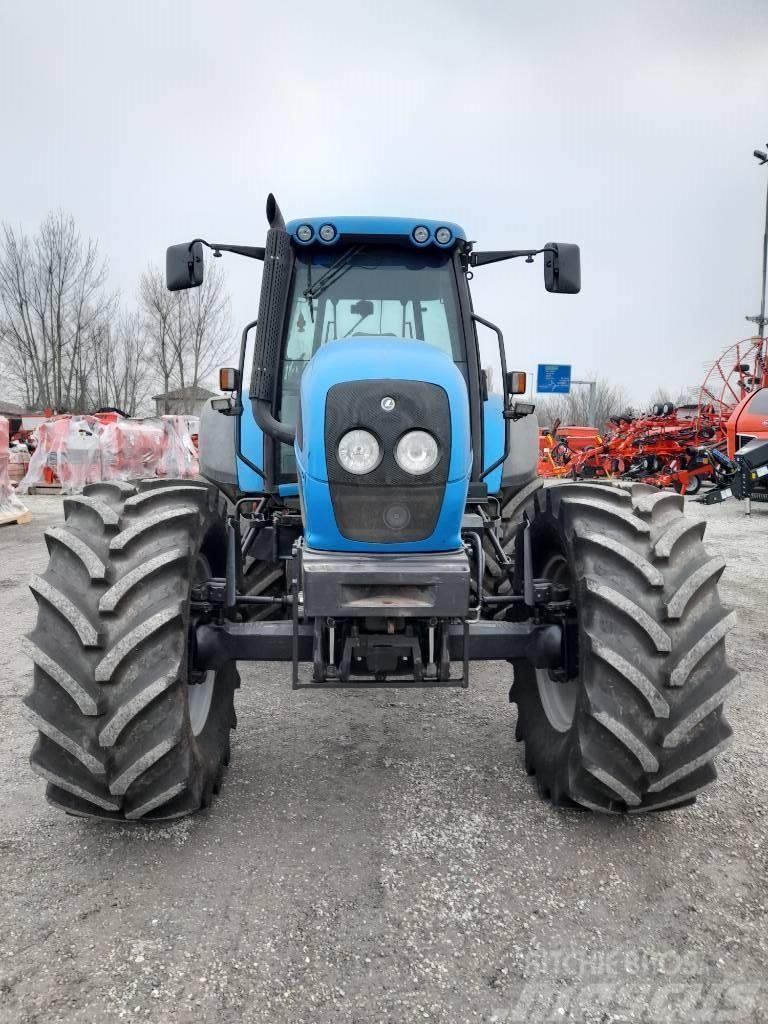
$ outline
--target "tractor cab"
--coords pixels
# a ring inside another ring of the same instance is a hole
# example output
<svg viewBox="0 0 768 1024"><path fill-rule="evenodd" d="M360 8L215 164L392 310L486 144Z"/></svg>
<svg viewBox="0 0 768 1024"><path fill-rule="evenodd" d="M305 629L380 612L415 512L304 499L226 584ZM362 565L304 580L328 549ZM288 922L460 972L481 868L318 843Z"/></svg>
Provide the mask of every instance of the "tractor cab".
<svg viewBox="0 0 768 1024"><path fill-rule="evenodd" d="M300 380L309 362L327 343L372 338L388 339L388 362L397 367L407 356L408 346L398 346L399 341L417 341L433 348L450 358L469 382L468 347L462 315L467 303L459 288L465 282L458 257L466 244L464 232L458 225L391 218L344 217L290 222L286 227L294 250L294 267L283 329L276 405L279 419L295 425L298 416ZM294 452L283 445L279 466L281 478L295 474ZM355 360L360 348L349 348L350 357ZM471 373L478 373L473 359Z"/></svg>
<svg viewBox="0 0 768 1024"><path fill-rule="evenodd" d="M452 437L452 443L470 450L466 492L495 494L528 480L535 474L537 433L532 404L512 401L525 390L525 374L508 374L502 330L474 313L468 284L472 267L515 257L543 256L545 285L549 291L576 292L580 286L578 246L550 243L541 249L475 252L462 227L449 221L372 217L316 217L285 222L272 196L267 211L270 227L265 248L210 244L216 254L228 250L265 261L258 318L244 330L239 369L227 372L233 395L231 406L218 402L218 412L238 412L235 434L236 464L229 474L241 493L267 493L298 498L301 459L296 440L302 426L301 383L312 361L326 362L326 352L344 346L343 362L351 380L359 368L367 379L399 377L416 358L429 363L428 375L462 376L467 422L466 437ZM169 289L195 287L202 279L202 240L168 249L167 272ZM213 422L209 411L202 441L203 464L217 460L223 424ZM445 466L449 449L444 438L440 457Z"/></svg>

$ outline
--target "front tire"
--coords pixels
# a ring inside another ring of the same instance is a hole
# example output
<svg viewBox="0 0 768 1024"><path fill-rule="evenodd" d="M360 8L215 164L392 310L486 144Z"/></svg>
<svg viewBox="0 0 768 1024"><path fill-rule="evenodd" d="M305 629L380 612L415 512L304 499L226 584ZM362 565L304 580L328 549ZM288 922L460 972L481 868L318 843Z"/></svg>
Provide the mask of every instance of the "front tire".
<svg viewBox="0 0 768 1024"><path fill-rule="evenodd" d="M584 484L564 484L540 490L529 506L535 574L567 585L577 608L579 663L577 678L564 682L526 662L516 662L510 698L518 707L517 738L525 743L526 769L537 777L540 793L558 805L575 805L603 812L649 811L689 804L717 776L712 760L731 738L731 730L723 715L723 702L736 685L738 677L725 660L725 636L735 616L721 605L716 586L725 562L707 554L701 541L705 524L684 517L682 497L639 484L625 488Z"/></svg>
<svg viewBox="0 0 768 1024"><path fill-rule="evenodd" d="M132 484L112 482L89 485L82 494L65 498L65 526L46 531L50 560L45 573L31 583L38 605L38 619L25 644L35 666L32 690L25 700L25 714L40 732L31 756L32 768L47 781L47 800L69 813L122 820L175 818L209 805L229 758L229 735L236 722L232 695L240 682L234 663L197 677L189 667L190 603L192 586L218 568L223 575L224 528L217 491L200 481L170 480Z"/></svg>

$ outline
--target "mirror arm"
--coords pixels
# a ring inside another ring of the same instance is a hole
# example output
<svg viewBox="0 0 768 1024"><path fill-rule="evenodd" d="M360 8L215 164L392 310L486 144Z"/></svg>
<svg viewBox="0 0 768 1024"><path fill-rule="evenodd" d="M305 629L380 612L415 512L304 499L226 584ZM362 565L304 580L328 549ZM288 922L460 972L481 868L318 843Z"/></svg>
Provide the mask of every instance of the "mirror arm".
<svg viewBox="0 0 768 1024"><path fill-rule="evenodd" d="M480 266L505 260L524 257L526 262L532 263L534 256L547 252L557 252L551 247L545 247L540 249L510 250L479 252L472 252L469 257L469 265L473 267Z"/></svg>
<svg viewBox="0 0 768 1024"><path fill-rule="evenodd" d="M265 248L250 246L219 243L210 243L206 240L201 238L196 238L191 241L189 246L190 252L193 245L198 242L212 250L215 257L220 257L222 252L225 251L241 255L246 257L263 261L265 257Z"/></svg>

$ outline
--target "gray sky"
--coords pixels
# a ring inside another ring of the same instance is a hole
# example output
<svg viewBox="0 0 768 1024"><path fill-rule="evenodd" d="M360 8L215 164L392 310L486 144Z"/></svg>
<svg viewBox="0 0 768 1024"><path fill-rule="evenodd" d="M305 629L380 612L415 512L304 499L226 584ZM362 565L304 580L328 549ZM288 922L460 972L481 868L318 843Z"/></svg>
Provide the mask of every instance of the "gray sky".
<svg viewBox="0 0 768 1024"><path fill-rule="evenodd" d="M150 260L162 265L166 245L198 235L220 241L263 242L265 195L273 189L286 216L374 213L452 219L485 248L538 246L554 239L582 245L583 292L577 297L547 295L540 267L510 262L477 270L473 286L477 311L502 324L511 368L531 368L537 361L572 362L577 377L595 369L641 401L660 382L674 388L701 380L703 363L727 344L751 333L743 315L758 311L765 172L749 154L768 141L768 7L766 0L665 0L532 3L528 0L292 1L283 5L243 0L135 2L0 0L0 217L31 231L53 207L72 212L83 233L97 237L126 303L133 303L138 275ZM238 325L256 314L258 268L248 261L224 257Z"/></svg>

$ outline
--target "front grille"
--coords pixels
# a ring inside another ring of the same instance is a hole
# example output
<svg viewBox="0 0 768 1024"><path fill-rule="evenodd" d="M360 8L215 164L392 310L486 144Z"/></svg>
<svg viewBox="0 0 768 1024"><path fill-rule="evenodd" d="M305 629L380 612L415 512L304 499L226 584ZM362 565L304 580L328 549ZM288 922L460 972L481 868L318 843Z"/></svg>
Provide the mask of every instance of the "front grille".
<svg viewBox="0 0 768 1024"><path fill-rule="evenodd" d="M386 486L351 486L342 484L332 486L331 493L335 518L340 532L350 540L381 543L401 543L423 540L434 532L442 503L444 486L413 486L409 489Z"/></svg>
<svg viewBox="0 0 768 1024"><path fill-rule="evenodd" d="M444 388L425 382L382 379L339 383L330 389L326 398L325 423L326 461L333 509L339 531L350 540L380 543L400 543L424 540L434 532L442 505L451 452L450 405ZM395 446L402 435L412 429L428 429L440 446L440 460L430 473L417 478L399 468L394 457ZM382 460L375 470L363 477L348 473L340 464L336 456L339 442L346 432L356 428L368 429L377 437L382 450ZM384 397L394 398L396 407L388 412L382 409L381 402Z"/></svg>

